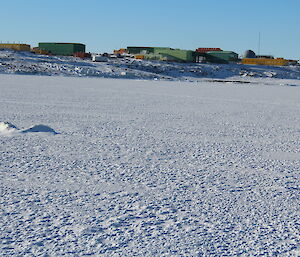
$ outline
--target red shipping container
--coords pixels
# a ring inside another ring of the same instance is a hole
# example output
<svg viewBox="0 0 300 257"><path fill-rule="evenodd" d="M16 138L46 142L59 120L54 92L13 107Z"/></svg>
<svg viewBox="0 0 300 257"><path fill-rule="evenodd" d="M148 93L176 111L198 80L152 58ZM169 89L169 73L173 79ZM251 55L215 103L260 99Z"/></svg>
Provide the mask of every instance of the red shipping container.
<svg viewBox="0 0 300 257"><path fill-rule="evenodd" d="M79 52L77 52L73 54L74 57L85 58L91 58L91 54L89 53Z"/></svg>

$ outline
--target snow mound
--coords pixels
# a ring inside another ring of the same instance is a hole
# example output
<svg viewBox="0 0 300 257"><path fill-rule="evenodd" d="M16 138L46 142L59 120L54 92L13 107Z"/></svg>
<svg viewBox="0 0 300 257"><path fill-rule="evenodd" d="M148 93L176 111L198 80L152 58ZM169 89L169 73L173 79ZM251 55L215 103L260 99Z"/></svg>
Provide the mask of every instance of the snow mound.
<svg viewBox="0 0 300 257"><path fill-rule="evenodd" d="M31 133L42 132L46 133L59 134L59 133L55 131L55 130L48 126L40 124L41 125L34 125L26 129L18 129L16 126L9 122L0 122L0 134L5 135L10 135L20 133Z"/></svg>
<svg viewBox="0 0 300 257"><path fill-rule="evenodd" d="M21 130L22 133L29 133L34 132L32 133L38 132L42 132L49 133L58 134L55 130L48 126L40 124L41 125L35 125L30 127L26 129Z"/></svg>
<svg viewBox="0 0 300 257"><path fill-rule="evenodd" d="M18 130L18 128L9 122L0 122L0 133L7 134L14 132Z"/></svg>

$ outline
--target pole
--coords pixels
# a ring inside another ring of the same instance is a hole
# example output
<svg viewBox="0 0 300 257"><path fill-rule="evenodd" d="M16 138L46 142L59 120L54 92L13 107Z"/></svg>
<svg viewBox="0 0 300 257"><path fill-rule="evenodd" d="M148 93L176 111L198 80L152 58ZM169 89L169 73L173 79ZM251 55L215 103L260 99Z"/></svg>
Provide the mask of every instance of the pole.
<svg viewBox="0 0 300 257"><path fill-rule="evenodd" d="M258 55L260 55L261 41L261 34L259 31L258 45Z"/></svg>

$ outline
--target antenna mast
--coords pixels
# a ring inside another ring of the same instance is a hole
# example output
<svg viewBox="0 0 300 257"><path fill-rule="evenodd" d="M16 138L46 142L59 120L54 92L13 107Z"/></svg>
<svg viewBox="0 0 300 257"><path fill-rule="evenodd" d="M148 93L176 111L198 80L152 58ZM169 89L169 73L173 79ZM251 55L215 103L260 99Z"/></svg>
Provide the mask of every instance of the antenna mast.
<svg viewBox="0 0 300 257"><path fill-rule="evenodd" d="M261 41L261 34L259 31L258 44L258 55L260 55Z"/></svg>

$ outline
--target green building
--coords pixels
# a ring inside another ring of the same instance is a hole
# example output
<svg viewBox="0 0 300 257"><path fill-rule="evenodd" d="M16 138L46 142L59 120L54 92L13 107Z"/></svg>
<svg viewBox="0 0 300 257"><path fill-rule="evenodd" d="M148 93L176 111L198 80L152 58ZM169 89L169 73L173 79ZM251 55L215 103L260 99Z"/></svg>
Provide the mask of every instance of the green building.
<svg viewBox="0 0 300 257"><path fill-rule="evenodd" d="M157 55L161 55L163 59L171 61L184 62L195 62L195 58L194 51L189 50L185 50L168 48L154 48L154 54Z"/></svg>
<svg viewBox="0 0 300 257"><path fill-rule="evenodd" d="M174 48L162 47L127 47L128 53L131 54L144 55L144 59L155 60L175 61L178 62L195 62L196 60L197 53L193 51L189 50L173 49Z"/></svg>
<svg viewBox="0 0 300 257"><path fill-rule="evenodd" d="M39 49L48 51L50 53L54 55L58 55L71 56L75 53L78 52L85 52L85 46L84 44L76 43L39 43Z"/></svg>
<svg viewBox="0 0 300 257"><path fill-rule="evenodd" d="M154 47L142 47L131 46L127 47L127 50L129 54L148 54L152 53L153 55L154 51Z"/></svg>
<svg viewBox="0 0 300 257"><path fill-rule="evenodd" d="M239 58L238 59L238 54L232 51L211 51L205 53L205 58L206 56L207 61L215 63L222 63L237 62Z"/></svg>
<svg viewBox="0 0 300 257"><path fill-rule="evenodd" d="M186 50L176 49L165 47L127 47L128 53L135 55L144 55L144 59L153 60L173 61L178 62L199 62L202 58L208 62L215 63L221 63L238 62L238 54L234 52L230 51L213 51L202 53L190 50Z"/></svg>

